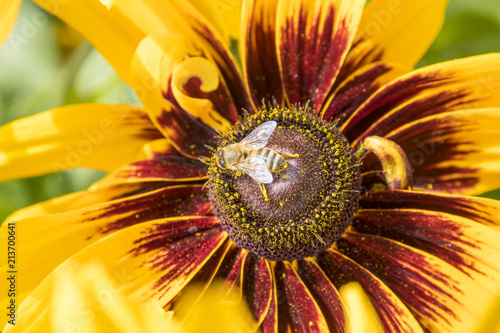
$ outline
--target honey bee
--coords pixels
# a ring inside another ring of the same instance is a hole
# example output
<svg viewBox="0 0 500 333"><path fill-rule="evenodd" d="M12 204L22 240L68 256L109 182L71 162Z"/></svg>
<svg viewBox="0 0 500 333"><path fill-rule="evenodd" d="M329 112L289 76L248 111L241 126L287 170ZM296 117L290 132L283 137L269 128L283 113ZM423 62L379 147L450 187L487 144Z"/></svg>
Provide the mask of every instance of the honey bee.
<svg viewBox="0 0 500 333"><path fill-rule="evenodd" d="M272 183L273 179L272 172L278 172L285 169L288 165L285 158L298 157L298 153L293 155L280 153L265 147L270 137L274 131L277 125L276 121L267 121L257 127L247 136L238 143L230 144L224 148L215 153L215 162L220 168L235 171L241 171L249 176L258 182L266 201L270 201L269 200L264 184Z"/></svg>

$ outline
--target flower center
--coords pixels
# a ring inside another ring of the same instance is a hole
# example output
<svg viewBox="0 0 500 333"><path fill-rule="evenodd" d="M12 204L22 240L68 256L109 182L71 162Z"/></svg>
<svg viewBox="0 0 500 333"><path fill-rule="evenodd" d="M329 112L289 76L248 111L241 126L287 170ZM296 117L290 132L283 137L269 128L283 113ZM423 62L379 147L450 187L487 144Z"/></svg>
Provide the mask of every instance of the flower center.
<svg viewBox="0 0 500 333"><path fill-rule="evenodd" d="M289 261L315 255L331 246L351 224L358 207L359 193L361 185L359 164L346 138L338 132L334 124L325 122L302 109L282 109L274 108L246 118L221 135L219 147L212 157L209 169L210 197L214 212L231 239L238 245L259 256L276 261ZM264 147L248 143L257 136L270 136ZM272 181L266 181L263 175L267 173L264 167L272 174Z"/></svg>

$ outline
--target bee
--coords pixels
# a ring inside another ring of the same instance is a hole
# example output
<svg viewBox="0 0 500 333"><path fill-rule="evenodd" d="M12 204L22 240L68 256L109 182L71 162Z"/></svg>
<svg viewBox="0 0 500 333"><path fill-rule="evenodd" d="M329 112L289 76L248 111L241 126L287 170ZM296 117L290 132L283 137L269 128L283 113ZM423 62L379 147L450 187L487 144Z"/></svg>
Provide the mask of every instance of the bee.
<svg viewBox="0 0 500 333"><path fill-rule="evenodd" d="M235 171L241 171L246 174L259 183L260 188L267 202L269 198L264 184L272 183L273 179L272 172L278 172L285 169L288 165L285 158L298 157L298 153L293 155L280 153L265 147L270 137L274 131L277 125L276 121L267 121L255 128L251 133L238 143L230 144L222 149L215 153L215 162L220 168Z"/></svg>

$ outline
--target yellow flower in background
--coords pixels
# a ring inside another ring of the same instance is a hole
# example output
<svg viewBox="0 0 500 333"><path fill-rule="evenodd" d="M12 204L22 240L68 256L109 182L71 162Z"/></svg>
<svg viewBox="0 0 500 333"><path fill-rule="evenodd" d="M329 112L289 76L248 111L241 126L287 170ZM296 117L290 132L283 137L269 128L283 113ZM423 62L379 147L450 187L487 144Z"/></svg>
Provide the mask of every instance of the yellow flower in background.
<svg viewBox="0 0 500 333"><path fill-rule="evenodd" d="M248 324L242 321L250 316L243 303L235 304L228 303L235 299L238 295L231 294L223 298L218 294L217 283L207 290L203 298L199 299L199 287L190 289L184 298L186 303L197 303L189 315L190 324L183 327L172 318L173 312L166 313L157 302L153 301L147 305L125 296L121 292L122 286L111 276L107 272L100 262L95 260L84 264L73 262L67 265L72 268L54 271L35 293L36 301L46 308L46 313L40 317L40 321L28 323L18 322L16 326L7 327L6 333L12 330L25 332L32 330L39 332L119 332L174 333L207 332L207 322L214 321L218 323L219 332L249 332L245 328ZM20 308L20 312L29 312L30 308Z"/></svg>
<svg viewBox="0 0 500 333"><path fill-rule="evenodd" d="M197 296L211 298L231 290L240 296L233 304L249 304L249 331L360 331L359 322L369 322L366 331L411 332L469 332L479 327L491 328L484 317L500 295L499 201L468 196L499 188L500 54L491 54L442 63L411 71L441 28L447 1L373 0L366 6L362 0L313 1L137 1L119 0L112 2L38 0L38 4L79 31L106 57L119 75L134 89L143 107L113 104L68 105L8 124L0 128L0 177L4 180L81 167L93 168L111 173L87 189L16 211L2 227L2 240L7 239L10 224L17 231L19 321L37 328L49 319L43 299L51 276L89 258L99 258L121 286L123 294L143 304L157 304L188 328L196 323L189 313L208 313L211 309L197 310L188 290L198 285ZM207 322L207 328L217 328L220 322ZM11 301L4 294L1 307Z"/></svg>

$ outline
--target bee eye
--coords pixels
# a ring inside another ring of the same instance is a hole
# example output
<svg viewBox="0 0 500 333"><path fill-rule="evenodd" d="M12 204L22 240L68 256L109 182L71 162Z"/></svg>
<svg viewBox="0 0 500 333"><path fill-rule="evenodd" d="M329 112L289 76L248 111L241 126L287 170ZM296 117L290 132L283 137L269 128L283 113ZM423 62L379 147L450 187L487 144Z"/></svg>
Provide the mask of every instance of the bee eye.
<svg viewBox="0 0 500 333"><path fill-rule="evenodd" d="M219 151L219 159L221 166L224 166L225 164L225 162L222 156L222 151Z"/></svg>

